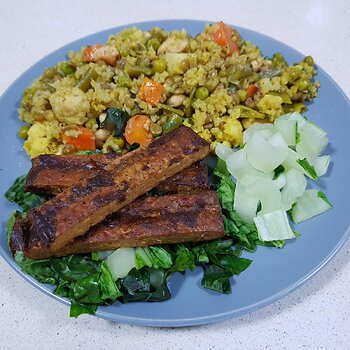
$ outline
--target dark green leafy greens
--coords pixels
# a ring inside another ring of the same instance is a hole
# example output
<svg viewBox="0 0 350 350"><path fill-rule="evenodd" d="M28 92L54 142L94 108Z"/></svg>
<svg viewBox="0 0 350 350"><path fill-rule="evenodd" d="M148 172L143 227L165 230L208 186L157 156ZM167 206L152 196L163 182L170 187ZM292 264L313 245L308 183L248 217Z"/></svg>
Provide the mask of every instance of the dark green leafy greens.
<svg viewBox="0 0 350 350"><path fill-rule="evenodd" d="M145 267L140 270L133 268L126 277L121 280L121 289L123 293L121 301L125 303L133 301L163 301L169 299L171 295L167 285L168 279L170 275L165 269L157 269Z"/></svg>
<svg viewBox="0 0 350 350"><path fill-rule="evenodd" d="M126 124L130 117L128 113L117 108L108 108L106 111L106 116L105 120L101 123L101 127L109 130L112 131L113 136L122 136L124 132L126 125Z"/></svg>
<svg viewBox="0 0 350 350"><path fill-rule="evenodd" d="M67 298L71 301L70 316L76 317L84 313L91 314L95 313L99 305L111 304L118 300L124 303L138 301L147 301L151 302L168 300L171 296L168 286L168 282L173 273L193 270L198 266L203 266L203 278L201 283L204 288L226 294L231 293L231 278L247 269L253 261L240 256L243 250L253 252L258 244L266 245L259 240L255 226L244 223L233 209L233 203L235 184L231 181L225 162L219 161L213 175L213 185L216 189L223 211L226 238L203 243L196 243L176 244L159 247L153 246L142 248L135 248L135 266L125 278L114 281L112 274L102 254L96 253L38 260L27 259L21 251L15 254L16 261L23 271L34 277L40 282L55 285L54 294ZM5 195L8 199L18 204L23 208L24 212L14 212L9 219L6 227L8 240L12 231L16 216L25 215L26 211L44 202L47 199L24 192L25 176L21 176ZM118 113L112 114L113 118L122 118L115 125L118 130L124 127L122 122L126 117L118 117ZM283 246L283 242L269 242L269 244L279 247Z"/></svg>
<svg viewBox="0 0 350 350"><path fill-rule="evenodd" d="M12 186L8 190L5 194L5 196L9 201L14 202L20 206L24 210L22 211L27 211L45 202L47 199L44 197L29 193L30 192L24 192L24 186L27 176L28 175L24 175L17 178Z"/></svg>
<svg viewBox="0 0 350 350"><path fill-rule="evenodd" d="M14 211L10 216L6 223L6 229L5 227L6 232L7 244L9 244L10 239L13 229L15 222L17 216L21 214L19 211Z"/></svg>

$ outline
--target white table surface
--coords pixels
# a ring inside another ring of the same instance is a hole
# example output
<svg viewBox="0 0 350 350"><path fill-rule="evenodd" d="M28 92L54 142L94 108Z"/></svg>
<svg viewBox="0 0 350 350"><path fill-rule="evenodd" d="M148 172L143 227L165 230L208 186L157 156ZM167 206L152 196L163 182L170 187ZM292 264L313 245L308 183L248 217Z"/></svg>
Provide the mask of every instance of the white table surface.
<svg viewBox="0 0 350 350"><path fill-rule="evenodd" d="M206 326L175 329L138 327L110 322L90 316L84 316L74 319L68 318L68 308L41 293L25 282L0 259L0 349L105 349L235 349L350 349L350 242L347 242L332 261L313 278L296 291L274 304L246 316ZM350 4L347 0L337 1L318 0L312 1L187 1L183 0L137 1L88 1L0 0L0 68L0 94L25 70L45 55L74 40L95 32L128 23L156 19L187 19L220 20L257 31L278 39L304 53L312 55L317 63L328 72L349 97L350 95L350 20Z"/></svg>

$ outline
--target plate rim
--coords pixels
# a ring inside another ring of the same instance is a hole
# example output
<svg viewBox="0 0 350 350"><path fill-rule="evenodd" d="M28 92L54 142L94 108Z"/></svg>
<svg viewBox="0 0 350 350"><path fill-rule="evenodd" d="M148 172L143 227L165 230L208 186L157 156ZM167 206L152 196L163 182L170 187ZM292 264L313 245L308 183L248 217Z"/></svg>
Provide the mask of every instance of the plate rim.
<svg viewBox="0 0 350 350"><path fill-rule="evenodd" d="M105 310L103 306L99 308L94 316L102 318L111 321L137 325L157 327L181 327L208 324L242 316L263 308L285 297L301 286L321 270L337 253L344 245L350 236L350 221L347 228L337 243L337 244L321 262L294 283L274 294L255 303L245 307L207 316L177 318L173 319L151 318L136 318L119 314L112 314ZM69 42L57 48L41 58L20 74L4 91L0 97L0 105L10 91L22 78L26 74L37 66L44 60L59 53L59 51L70 45L74 45L89 38L94 35L104 35L107 37L124 29L133 26L156 26L162 23L176 27L188 29L186 26L190 26L194 24L200 24L204 26L207 23L216 23L210 20L186 19L161 19L157 20L153 20L129 23L95 32L89 34ZM31 276L23 272L10 255L10 253L5 251L0 244L0 255L4 260L14 271L28 282L36 289L68 306L71 304L67 299L53 294L47 287L48 285L38 282ZM299 55L305 56L303 53L285 43L266 34L243 27L226 23L237 29L238 33L242 30L253 35L257 34L265 40L272 41L280 46L292 51ZM329 81L336 90L337 94L343 98L350 111L350 99L340 87L338 84L323 68L316 64L317 70L321 72Z"/></svg>

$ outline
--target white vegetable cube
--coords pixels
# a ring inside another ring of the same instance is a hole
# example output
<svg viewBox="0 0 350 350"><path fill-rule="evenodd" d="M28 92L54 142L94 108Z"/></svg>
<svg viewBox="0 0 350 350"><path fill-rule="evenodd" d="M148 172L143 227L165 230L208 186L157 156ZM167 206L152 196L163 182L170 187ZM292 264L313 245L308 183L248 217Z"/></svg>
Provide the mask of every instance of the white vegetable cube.
<svg viewBox="0 0 350 350"><path fill-rule="evenodd" d="M256 169L248 162L245 148L234 152L226 158L226 162L227 168L231 175L235 177L237 181L241 182L242 184L246 186L254 182L260 178L267 177L272 179L273 173L265 174Z"/></svg>
<svg viewBox="0 0 350 350"><path fill-rule="evenodd" d="M109 268L114 279L115 280L126 277L130 270L135 267L135 259L136 261L135 252L135 248L120 248L116 250L111 254L107 257L106 262Z"/></svg>
<svg viewBox="0 0 350 350"><path fill-rule="evenodd" d="M229 155L231 155L234 151L232 148L228 147L221 143L219 143L216 145L215 152L219 159L225 160L227 159Z"/></svg>
<svg viewBox="0 0 350 350"><path fill-rule="evenodd" d="M275 122L275 124L277 131L281 134L288 146L290 146L294 147L296 144L297 125L297 121L292 119L285 119L277 118Z"/></svg>
<svg viewBox="0 0 350 350"><path fill-rule="evenodd" d="M286 184L281 192L282 210L290 210L292 206L296 199L302 195L306 189L307 183L306 179L302 172L292 168L285 174L286 178Z"/></svg>
<svg viewBox="0 0 350 350"><path fill-rule="evenodd" d="M275 181L266 179L260 179L252 184L246 187L246 191L251 194L255 195L259 198L261 206L261 211L260 209L259 214L263 214L280 209L281 205L281 193L277 184Z"/></svg>
<svg viewBox="0 0 350 350"><path fill-rule="evenodd" d="M289 149L288 152L286 159L282 162L282 164L285 169L285 171L287 171L291 169L295 169L301 171L299 172L305 173L305 171L303 167L297 162L299 159L298 154L294 151L291 149Z"/></svg>
<svg viewBox="0 0 350 350"><path fill-rule="evenodd" d="M267 173L272 171L278 167L286 158L288 154L288 146L279 133L274 134L267 140L258 134L254 132L251 136L245 147L247 154L247 158L250 164L257 169L263 172Z"/></svg>
<svg viewBox="0 0 350 350"><path fill-rule="evenodd" d="M277 119L294 120L297 122L297 129L300 129L308 122L306 118L304 118L301 114L297 112L293 112L282 116Z"/></svg>
<svg viewBox="0 0 350 350"><path fill-rule="evenodd" d="M301 196L296 200L296 204L292 207L291 216L294 222L297 223L307 220L315 216L325 212L333 207L331 205L325 197L325 195L320 191L315 189L311 189L305 191L302 196Z"/></svg>
<svg viewBox="0 0 350 350"><path fill-rule="evenodd" d="M235 190L234 205L234 209L237 213L242 219L244 221L249 223L253 223L253 219L256 215L258 205L259 201L259 198L257 194L247 192L246 187L239 182L237 182Z"/></svg>
<svg viewBox="0 0 350 350"><path fill-rule="evenodd" d="M282 189L286 184L286 177L284 173L282 173L274 180L273 180L276 185L279 188L277 189Z"/></svg>
<svg viewBox="0 0 350 350"><path fill-rule="evenodd" d="M277 210L263 215L259 215L253 219L256 226L258 233L259 239L262 241L266 241L283 240L296 238L289 224L288 218L286 212L281 210Z"/></svg>
<svg viewBox="0 0 350 350"><path fill-rule="evenodd" d="M299 142L296 146L296 151L299 155L299 156L303 158L311 156L316 156L320 154L324 149L328 143L328 140L326 136L326 132L311 122L307 122L299 131L298 129L299 135Z"/></svg>
<svg viewBox="0 0 350 350"><path fill-rule="evenodd" d="M308 157L308 159L309 163L313 166L316 172L317 176L323 176L327 171L330 163L331 157L328 155L324 155L326 156Z"/></svg>
<svg viewBox="0 0 350 350"><path fill-rule="evenodd" d="M257 133L258 134L266 140L268 140L277 130L273 124L256 123L254 124L244 131L243 136L243 144L246 144L249 140L251 136L252 135Z"/></svg>

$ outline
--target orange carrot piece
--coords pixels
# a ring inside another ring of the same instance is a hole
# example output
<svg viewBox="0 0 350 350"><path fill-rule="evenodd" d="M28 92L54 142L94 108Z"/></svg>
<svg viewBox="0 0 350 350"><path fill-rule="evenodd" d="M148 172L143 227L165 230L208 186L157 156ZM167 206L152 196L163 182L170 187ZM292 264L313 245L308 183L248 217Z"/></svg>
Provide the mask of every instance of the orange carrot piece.
<svg viewBox="0 0 350 350"><path fill-rule="evenodd" d="M95 140L95 135L90 129L82 127L78 127L73 131L77 130L77 136L69 136L64 133L63 133L62 137L63 141L64 144L68 144L74 146L76 150L80 151L81 150L94 150L96 149Z"/></svg>
<svg viewBox="0 0 350 350"><path fill-rule="evenodd" d="M118 60L119 56L118 50L114 47L112 46L108 46L98 44L96 45L86 47L83 51L82 61L86 63L91 62L93 62L104 61L106 64L114 66Z"/></svg>
<svg viewBox="0 0 350 350"><path fill-rule="evenodd" d="M152 105L153 106L157 105L159 103L162 96L163 90L163 86L160 84L148 78L145 78L140 88L138 95L139 98L144 101Z"/></svg>
<svg viewBox="0 0 350 350"><path fill-rule="evenodd" d="M216 23L216 25L217 30L212 34L212 40L216 43L222 47L224 47L228 48L228 54L226 55L230 56L235 52L239 52L239 48L237 43L232 39L232 35L234 31L234 30L222 22L220 22Z"/></svg>
<svg viewBox="0 0 350 350"><path fill-rule="evenodd" d="M257 86L253 84L249 84L249 85L246 91L247 97L248 97L252 98L258 90L258 87Z"/></svg>
<svg viewBox="0 0 350 350"><path fill-rule="evenodd" d="M150 130L150 125L152 122L150 118L146 115L135 115L129 119L126 125L124 136L125 136L126 140L129 144L137 143L141 145L145 145L149 144L152 140L152 134Z"/></svg>
<svg viewBox="0 0 350 350"><path fill-rule="evenodd" d="M82 61L87 63L90 62L95 62L95 52L100 48L104 46L100 44L96 44L98 45L88 46L83 50L83 52Z"/></svg>

